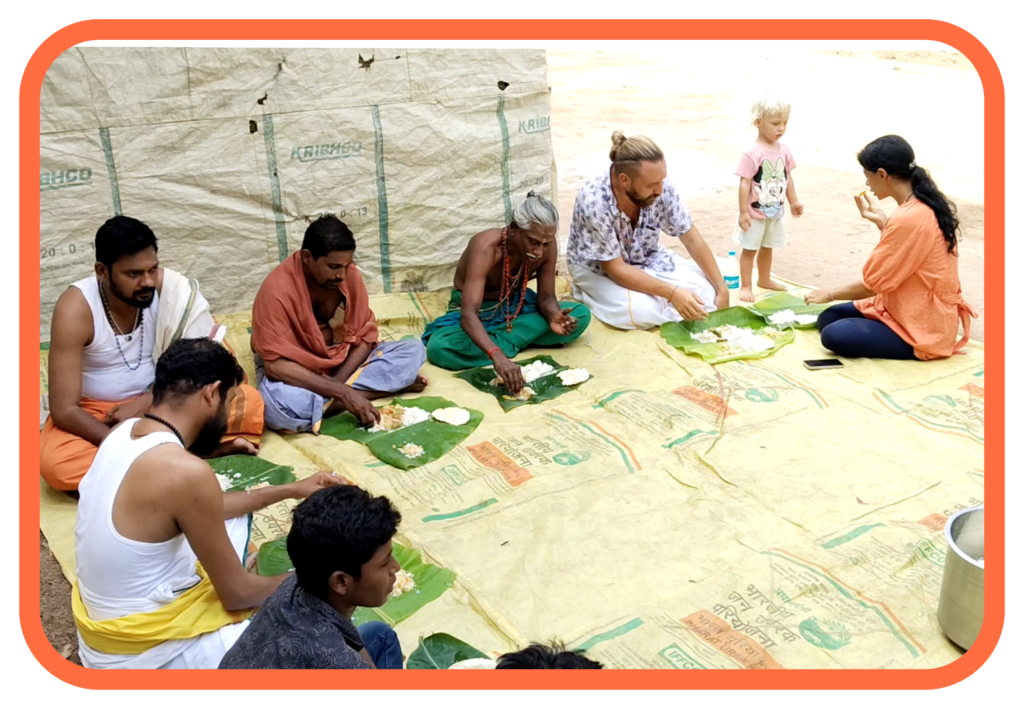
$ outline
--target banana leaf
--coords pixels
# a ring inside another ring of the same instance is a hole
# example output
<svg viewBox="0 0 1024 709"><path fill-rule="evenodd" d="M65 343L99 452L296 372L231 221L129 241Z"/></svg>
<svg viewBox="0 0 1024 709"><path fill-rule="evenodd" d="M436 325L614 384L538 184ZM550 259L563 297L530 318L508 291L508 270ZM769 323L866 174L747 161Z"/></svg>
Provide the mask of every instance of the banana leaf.
<svg viewBox="0 0 1024 709"><path fill-rule="evenodd" d="M353 623L358 626L371 621L381 621L393 626L411 616L422 607L440 597L454 582L456 574L450 570L424 562L419 551L393 543L393 555L403 569L412 575L415 583L415 588L389 600L383 606L376 608L358 608L353 617Z"/></svg>
<svg viewBox="0 0 1024 709"><path fill-rule="evenodd" d="M764 317L743 307L734 307L710 313L705 321L686 321L662 324L660 331L663 338L671 345L689 355L699 357L710 364L716 364L743 359L758 359L768 357L779 349L795 340L795 333L790 329L786 329L783 334L774 340L772 348L759 352L753 352L730 355L721 354L719 343L702 343L692 337L692 335L706 330L728 324L738 327L748 327L756 331L768 326Z"/></svg>
<svg viewBox="0 0 1024 709"><path fill-rule="evenodd" d="M351 440L364 444L381 461L399 469L407 470L421 466L441 458L468 437L483 421L483 413L468 408L470 419L465 425L455 426L430 419L420 423L393 431L370 432L350 412L323 420L319 434L330 436L339 440ZM429 412L442 408L459 406L445 398L424 396L413 399L394 398L393 403L407 407L417 407ZM399 449L407 443L413 443L424 448L424 454L416 458L407 458Z"/></svg>
<svg viewBox="0 0 1024 709"><path fill-rule="evenodd" d="M818 315L828 308L831 304L821 304L807 305L802 297L788 292L782 292L759 301L749 306L750 310L767 318L774 313L785 310L791 310L796 314L809 314ZM816 329L816 323L802 324L794 323L791 327L795 329L806 330Z"/></svg>
<svg viewBox="0 0 1024 709"><path fill-rule="evenodd" d="M358 626L371 621L382 621L392 626L410 617L421 608L440 597L455 582L456 574L450 570L424 562L419 551L394 543L392 552L402 569L414 576L415 588L396 597L392 597L380 608L358 608L353 616L353 623ZM286 537L266 542L259 549L257 560L257 573L264 576L272 576L295 570L287 553Z"/></svg>
<svg viewBox="0 0 1024 709"><path fill-rule="evenodd" d="M444 633L438 633L425 637L421 637L419 645L408 658L406 665L406 669L448 669L455 663L474 658L488 658L485 654L464 642Z"/></svg>
<svg viewBox="0 0 1024 709"><path fill-rule="evenodd" d="M289 572L294 570L287 552L286 537L266 542L259 547L257 559L257 573L262 576L273 576Z"/></svg>
<svg viewBox="0 0 1024 709"><path fill-rule="evenodd" d="M498 376L493 367L477 367L454 375L468 382L478 390L492 394L505 412L524 405L531 405L554 399L576 388L585 382L568 387L562 384L556 373L571 368L558 364L551 356L542 355L523 360L517 360L516 363L522 366L541 360L555 368L555 372L526 385L537 393L528 401L509 400L504 397L511 396L505 387L489 383Z"/></svg>
<svg viewBox="0 0 1024 709"><path fill-rule="evenodd" d="M211 459L207 461L216 473L224 475L231 480L231 486L227 491L242 491L262 482L268 482L274 486L292 482L296 480L292 467L278 464L249 455L232 455Z"/></svg>

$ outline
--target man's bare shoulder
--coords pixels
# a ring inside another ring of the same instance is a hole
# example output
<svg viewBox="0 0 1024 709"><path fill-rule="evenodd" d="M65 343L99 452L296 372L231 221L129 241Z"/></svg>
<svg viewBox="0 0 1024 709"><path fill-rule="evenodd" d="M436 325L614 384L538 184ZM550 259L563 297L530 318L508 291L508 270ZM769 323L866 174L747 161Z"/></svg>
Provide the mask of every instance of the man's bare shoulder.
<svg viewBox="0 0 1024 709"><path fill-rule="evenodd" d="M173 522L181 529L179 520L185 517L193 518L197 515L218 517L223 511L223 493L211 468L203 461L170 441L146 451L135 460L124 479L119 493L124 509L149 510L149 514L158 515L162 520L151 520L156 524Z"/></svg>
<svg viewBox="0 0 1024 709"><path fill-rule="evenodd" d="M152 475L160 480L160 486L166 494L186 494L191 498L213 493L220 494L220 489L212 469L208 463L202 459L176 445L168 444L155 447L145 453L136 464L140 472L147 476Z"/></svg>
<svg viewBox="0 0 1024 709"><path fill-rule="evenodd" d="M500 251L501 235L502 229L490 229L479 233L472 237L467 246L467 253L476 253L485 252L496 253Z"/></svg>
<svg viewBox="0 0 1024 709"><path fill-rule="evenodd" d="M190 452L181 448L175 447L168 461L169 465L173 466L175 471L184 479L197 479L208 480L212 475L212 468L207 462Z"/></svg>
<svg viewBox="0 0 1024 709"><path fill-rule="evenodd" d="M68 286L64 292L59 296L54 308L54 316L63 315L71 317L78 317L91 312L91 309L84 293L77 286Z"/></svg>
<svg viewBox="0 0 1024 709"><path fill-rule="evenodd" d="M501 258L502 248L502 230L499 228L488 228L486 232L481 232L471 239L466 247L466 255L473 257L483 257L495 263Z"/></svg>
<svg viewBox="0 0 1024 709"><path fill-rule="evenodd" d="M85 296L79 288L70 285L59 297L54 307L51 329L51 340L55 335L59 345L75 343L85 345L92 341L93 333L93 318L90 306Z"/></svg>

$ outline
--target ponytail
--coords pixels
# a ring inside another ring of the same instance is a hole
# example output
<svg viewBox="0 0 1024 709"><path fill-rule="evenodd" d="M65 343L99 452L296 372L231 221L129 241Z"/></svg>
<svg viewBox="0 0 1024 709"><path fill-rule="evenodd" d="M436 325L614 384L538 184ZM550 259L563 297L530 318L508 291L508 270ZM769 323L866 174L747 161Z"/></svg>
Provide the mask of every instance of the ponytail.
<svg viewBox="0 0 1024 709"><path fill-rule="evenodd" d="M915 166L912 171L911 178L911 185L914 196L932 209L938 221L941 230L948 245L948 251L955 254L958 240L959 223L956 205L942 193L924 168Z"/></svg>
<svg viewBox="0 0 1024 709"><path fill-rule="evenodd" d="M913 149L902 137L888 134L871 142L859 152L857 158L862 167L872 173L883 168L889 175L910 181L913 195L932 210L935 215L946 242L950 253L956 254L959 228L956 205L940 191L926 169L916 165Z"/></svg>

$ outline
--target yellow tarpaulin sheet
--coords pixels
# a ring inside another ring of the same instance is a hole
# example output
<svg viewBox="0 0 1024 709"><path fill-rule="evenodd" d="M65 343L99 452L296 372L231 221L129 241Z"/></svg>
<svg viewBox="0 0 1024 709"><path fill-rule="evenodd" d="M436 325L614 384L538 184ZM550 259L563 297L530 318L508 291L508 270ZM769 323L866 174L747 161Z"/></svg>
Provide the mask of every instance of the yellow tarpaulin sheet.
<svg viewBox="0 0 1024 709"><path fill-rule="evenodd" d="M448 632L492 654L532 641L564 640L612 668L898 668L943 666L961 654L941 633L935 615L945 553L944 519L958 508L980 504L984 497L984 359L981 345L969 345L966 355L930 363L850 360L843 369L808 372L801 361L826 356L815 332L797 332L797 341L769 358L709 366L670 347L656 332L618 332L596 322L566 350L543 350L562 364L588 368L594 379L556 400L503 413L495 398L428 364L429 393L484 412L485 422L462 445L432 464L405 472L383 465L361 444L308 435L265 435L260 457L294 466L301 477L319 468L337 471L365 488L393 499L404 516L399 540L459 575L454 588L396 627L407 655L423 633ZM385 339L419 336L426 321L444 312L445 293L375 296L373 304ZM75 504L43 486L41 526L66 575L73 579ZM291 503L255 514L254 548L287 532ZM246 314L222 319L252 381Z"/></svg>

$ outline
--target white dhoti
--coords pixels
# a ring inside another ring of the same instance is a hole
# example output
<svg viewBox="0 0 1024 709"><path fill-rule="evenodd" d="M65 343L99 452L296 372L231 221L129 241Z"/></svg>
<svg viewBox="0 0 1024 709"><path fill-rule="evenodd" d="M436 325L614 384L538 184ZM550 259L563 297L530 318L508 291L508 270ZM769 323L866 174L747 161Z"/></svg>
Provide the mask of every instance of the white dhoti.
<svg viewBox="0 0 1024 709"><path fill-rule="evenodd" d="M669 322L678 322L684 319L666 298L650 295L627 289L617 284L605 275L595 274L583 266L569 264L568 268L572 281L573 297L587 306L598 320L615 328L627 330L633 329L648 330ZM645 273L669 284L690 290L702 301L705 311L710 313L716 310L715 302L716 292L714 285L693 261L672 253L672 260L675 265L675 271L660 271L650 268L641 268Z"/></svg>
<svg viewBox="0 0 1024 709"><path fill-rule="evenodd" d="M241 622L225 626L214 632L206 633L193 638L165 641L139 655L116 655L99 652L88 646L79 634L79 654L84 666L91 669L216 669L225 655L251 622L247 619ZM125 608L134 613L153 611L174 598L174 592L169 589L165 597L158 600L150 599L110 599L91 596L90 601L98 619L114 618L125 614ZM225 521L230 541L241 562L245 562L250 536L251 514Z"/></svg>

